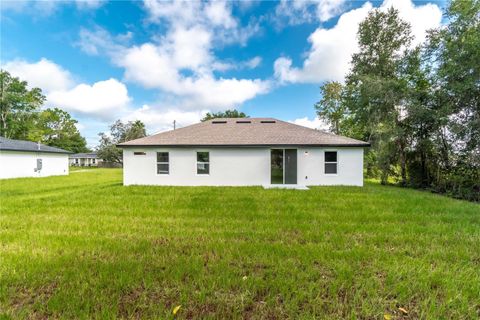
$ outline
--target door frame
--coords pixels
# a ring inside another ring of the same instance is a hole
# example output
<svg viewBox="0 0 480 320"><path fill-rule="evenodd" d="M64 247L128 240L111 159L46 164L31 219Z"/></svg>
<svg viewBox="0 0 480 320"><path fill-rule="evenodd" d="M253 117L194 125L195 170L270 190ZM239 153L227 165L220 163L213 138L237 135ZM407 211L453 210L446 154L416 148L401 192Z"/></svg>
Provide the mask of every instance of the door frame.
<svg viewBox="0 0 480 320"><path fill-rule="evenodd" d="M270 184L273 184L271 183L272 175L271 169L272 161L272 150L282 150L282 178L283 180L281 184L278 185L286 185L285 180L285 165L286 161L285 152L286 149L293 150L295 150L297 155L296 167L295 168L297 172L297 182L294 184L287 184L290 185L297 185L298 183L298 149L296 148L275 148L273 147L269 149L270 153Z"/></svg>

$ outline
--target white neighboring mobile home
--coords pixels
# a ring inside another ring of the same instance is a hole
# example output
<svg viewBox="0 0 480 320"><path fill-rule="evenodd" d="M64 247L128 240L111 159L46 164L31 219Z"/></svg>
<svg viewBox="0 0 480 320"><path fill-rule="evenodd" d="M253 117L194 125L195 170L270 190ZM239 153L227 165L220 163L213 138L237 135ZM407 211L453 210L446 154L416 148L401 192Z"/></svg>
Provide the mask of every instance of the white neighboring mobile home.
<svg viewBox="0 0 480 320"><path fill-rule="evenodd" d="M229 118L227 119L216 119L126 142L118 145L123 149L124 185L166 185L189 186L214 186L295 185L299 186L318 185L344 185L363 186L363 150L370 145L365 142L316 130L270 118Z"/></svg>
<svg viewBox="0 0 480 320"><path fill-rule="evenodd" d="M0 137L0 179L8 178L31 177L43 177L55 175L68 175L69 171L68 160L68 156L71 152L58 148L48 146L33 142L20 140L16 140Z"/></svg>
<svg viewBox="0 0 480 320"><path fill-rule="evenodd" d="M71 166L89 166L87 167L95 166L93 167L99 166L99 164L104 161L103 160L98 158L97 154L95 152L91 153L81 153L71 154L69 157L69 162Z"/></svg>

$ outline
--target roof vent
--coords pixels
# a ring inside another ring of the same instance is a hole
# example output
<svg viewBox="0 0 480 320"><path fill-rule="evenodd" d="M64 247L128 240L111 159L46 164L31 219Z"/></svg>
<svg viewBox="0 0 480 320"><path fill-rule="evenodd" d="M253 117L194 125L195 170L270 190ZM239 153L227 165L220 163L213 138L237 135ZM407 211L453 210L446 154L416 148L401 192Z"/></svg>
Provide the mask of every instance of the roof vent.
<svg viewBox="0 0 480 320"><path fill-rule="evenodd" d="M274 120L261 120L260 123L276 123L276 121Z"/></svg>
<svg viewBox="0 0 480 320"><path fill-rule="evenodd" d="M216 121L212 121L212 124L224 124L228 122L224 120L218 120Z"/></svg>
<svg viewBox="0 0 480 320"><path fill-rule="evenodd" d="M240 120L236 121L236 123L251 123L251 121L249 120Z"/></svg>

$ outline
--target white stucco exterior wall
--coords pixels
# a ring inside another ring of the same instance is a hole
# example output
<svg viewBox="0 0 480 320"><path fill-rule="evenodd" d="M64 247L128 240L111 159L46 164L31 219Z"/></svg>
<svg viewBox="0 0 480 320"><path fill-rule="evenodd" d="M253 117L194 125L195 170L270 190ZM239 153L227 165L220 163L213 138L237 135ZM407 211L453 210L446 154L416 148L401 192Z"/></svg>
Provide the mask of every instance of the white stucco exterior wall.
<svg viewBox="0 0 480 320"><path fill-rule="evenodd" d="M252 148L226 148L204 149L182 148L160 149L124 149L124 184L156 185L199 186L203 185L218 186L228 186L263 185L270 177L270 164L266 149ZM196 162L196 151L210 151L210 175L197 175ZM168 175L161 175L157 174L156 152L169 151L170 166ZM147 155L133 155L137 151L144 151Z"/></svg>
<svg viewBox="0 0 480 320"><path fill-rule="evenodd" d="M363 156L364 152L363 148L299 148L297 156L298 160L297 175L297 184L302 185L342 185L363 186ZM324 155L326 151L337 151L337 174L325 174Z"/></svg>
<svg viewBox="0 0 480 320"><path fill-rule="evenodd" d="M55 175L68 175L69 171L68 158L68 154L36 152L0 151L0 179L26 177L43 177ZM39 171L35 171L37 164L37 159L42 159L42 169Z"/></svg>
<svg viewBox="0 0 480 320"><path fill-rule="evenodd" d="M124 185L161 185L184 186L239 186L270 185L270 148L243 148L129 148L123 150L124 172ZM319 148L297 148L297 185L346 185L363 186L363 148ZM210 175L196 175L196 151L210 151ZM337 174L324 174L324 151L337 151L338 163ZM168 175L161 175L157 174L156 152L169 152L170 171ZM145 152L145 155L134 155L134 152Z"/></svg>

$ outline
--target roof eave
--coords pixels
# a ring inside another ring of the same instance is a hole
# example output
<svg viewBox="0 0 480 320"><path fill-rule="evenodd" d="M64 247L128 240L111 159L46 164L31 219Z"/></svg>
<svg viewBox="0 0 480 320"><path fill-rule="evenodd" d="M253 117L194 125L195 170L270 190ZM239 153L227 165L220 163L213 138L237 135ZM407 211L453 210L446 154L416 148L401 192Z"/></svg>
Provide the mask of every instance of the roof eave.
<svg viewBox="0 0 480 320"><path fill-rule="evenodd" d="M336 147L340 148L357 147L370 147L370 143L356 143L354 144L134 144L136 145L128 144L121 144L115 145L119 148L131 148L166 147L185 147L183 148L192 147L208 147L212 148L217 147L278 147L282 146L301 147Z"/></svg>
<svg viewBox="0 0 480 320"><path fill-rule="evenodd" d="M5 148L1 148L0 151L8 151L25 152L43 153L49 153L66 154L73 154L73 152L67 151L55 151L37 150L27 150L19 149Z"/></svg>

